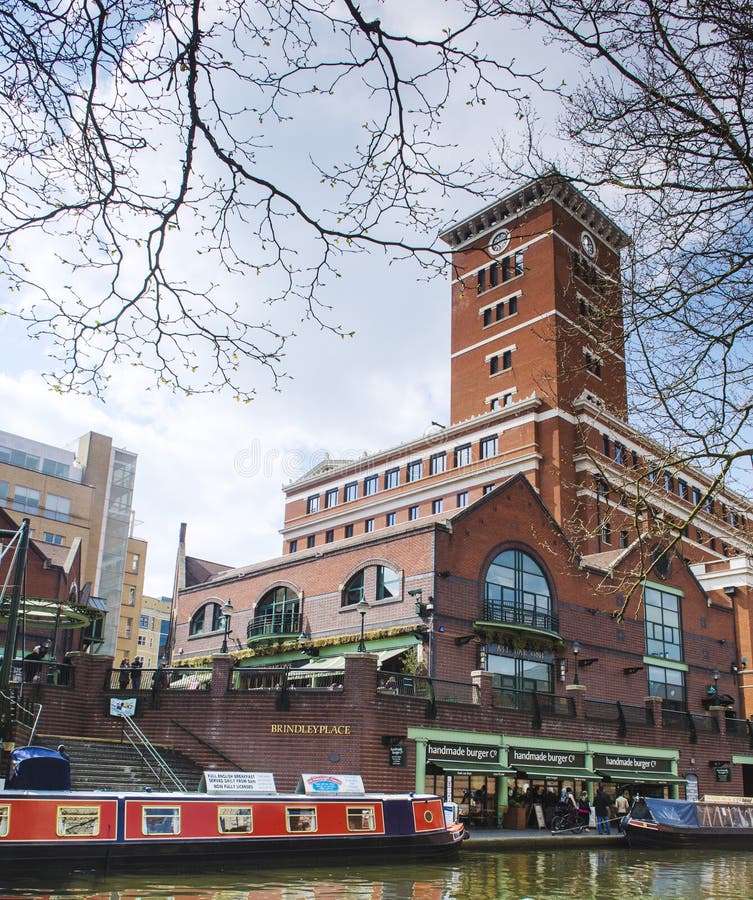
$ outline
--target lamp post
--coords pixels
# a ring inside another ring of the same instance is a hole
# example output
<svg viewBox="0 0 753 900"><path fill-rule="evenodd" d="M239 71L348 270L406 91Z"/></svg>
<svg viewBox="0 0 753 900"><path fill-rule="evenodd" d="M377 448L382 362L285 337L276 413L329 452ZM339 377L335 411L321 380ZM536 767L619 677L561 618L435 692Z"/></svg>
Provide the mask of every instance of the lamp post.
<svg viewBox="0 0 753 900"><path fill-rule="evenodd" d="M360 639L358 647L358 652L366 652L366 648L364 636L365 620L365 615L369 608L369 604L365 599L361 599L358 603L356 607L361 616L360 629Z"/></svg>
<svg viewBox="0 0 753 900"><path fill-rule="evenodd" d="M573 641L572 646L572 650L574 658L574 684L579 685L579 672L578 657L580 650L580 646L578 641Z"/></svg>
<svg viewBox="0 0 753 900"><path fill-rule="evenodd" d="M221 647L221 653L225 655L228 651L228 636L230 632L230 623L231 615L234 610L231 600L228 599L223 606L223 622L224 626L223 641Z"/></svg>

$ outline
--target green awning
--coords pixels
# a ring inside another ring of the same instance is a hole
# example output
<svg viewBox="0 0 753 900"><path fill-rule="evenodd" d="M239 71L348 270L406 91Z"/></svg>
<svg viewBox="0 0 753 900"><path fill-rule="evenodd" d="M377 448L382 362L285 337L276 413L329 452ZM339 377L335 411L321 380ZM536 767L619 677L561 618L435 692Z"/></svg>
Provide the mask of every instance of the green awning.
<svg viewBox="0 0 753 900"><path fill-rule="evenodd" d="M600 781L602 776L589 769L583 768L567 768L527 766L529 767L516 767L517 772L533 779L570 779L584 781Z"/></svg>
<svg viewBox="0 0 753 900"><path fill-rule="evenodd" d="M612 781L630 783L653 783L682 784L686 783L686 779L669 773L629 771L603 769L598 771L603 778L608 778Z"/></svg>
<svg viewBox="0 0 753 900"><path fill-rule="evenodd" d="M512 775L516 774L514 770L502 766L496 763L465 762L453 760L428 760L427 762L442 769L445 772L453 774L488 775L495 776Z"/></svg>

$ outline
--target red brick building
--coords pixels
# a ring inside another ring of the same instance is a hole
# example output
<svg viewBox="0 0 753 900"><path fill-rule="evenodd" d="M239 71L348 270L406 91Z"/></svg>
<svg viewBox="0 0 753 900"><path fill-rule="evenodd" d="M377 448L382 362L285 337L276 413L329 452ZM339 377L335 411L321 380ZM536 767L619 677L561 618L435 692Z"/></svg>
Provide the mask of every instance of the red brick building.
<svg viewBox="0 0 753 900"><path fill-rule="evenodd" d="M628 407L618 257L629 238L596 207L559 175L534 181L446 230L442 237L452 249L450 422L413 441L359 460L327 460L286 488L282 556L236 569L191 564L182 545L172 662L207 662L220 650L230 651L244 684L254 684L252 669L294 668L301 686L325 685L324 674L343 671L345 655L360 649L378 655L378 691L413 697L419 687L444 707L441 730L398 719L386 737L416 747L409 780L439 789L460 800L478 793L495 816L513 783L589 785L606 773L613 783L672 793L712 788L711 770L731 779L723 792L753 794L753 753L747 719L752 712L751 556L750 505L747 498L718 490L702 472L678 467L667 450L626 421ZM475 729L463 704L477 702L480 690L500 716L497 727L486 711Z"/></svg>

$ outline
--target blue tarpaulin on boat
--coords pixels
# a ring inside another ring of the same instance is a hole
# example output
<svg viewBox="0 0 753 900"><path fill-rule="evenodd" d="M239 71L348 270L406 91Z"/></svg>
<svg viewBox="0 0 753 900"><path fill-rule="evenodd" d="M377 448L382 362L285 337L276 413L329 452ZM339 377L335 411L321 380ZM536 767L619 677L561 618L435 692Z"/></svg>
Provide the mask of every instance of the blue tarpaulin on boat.
<svg viewBox="0 0 753 900"><path fill-rule="evenodd" d="M59 752L42 747L28 746L14 749L10 755L9 775L6 784L6 789L25 790L71 790L70 760Z"/></svg>
<svg viewBox="0 0 753 900"><path fill-rule="evenodd" d="M700 824L696 805L691 802L676 800L668 800L648 797L642 799L656 822L660 824L690 828L698 828Z"/></svg>

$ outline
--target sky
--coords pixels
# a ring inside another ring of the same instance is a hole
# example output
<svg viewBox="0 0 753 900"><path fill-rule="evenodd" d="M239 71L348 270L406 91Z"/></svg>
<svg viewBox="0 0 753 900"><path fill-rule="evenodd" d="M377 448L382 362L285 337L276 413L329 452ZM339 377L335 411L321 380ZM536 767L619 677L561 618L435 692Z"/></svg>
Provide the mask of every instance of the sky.
<svg viewBox="0 0 753 900"><path fill-rule="evenodd" d="M155 387L144 371L127 364L113 370L105 400L54 392L39 374L49 368L49 348L41 341L28 341L21 326L8 316L0 318L3 370L0 374L0 429L73 450L80 436L90 430L110 435L116 445L137 454L134 537L148 541L145 592L153 597L171 594L180 523L187 522L187 553L198 558L239 566L282 554L283 485L301 476L324 456L347 458L377 451L424 434L432 421L446 423L449 412L449 344L450 298L448 272L427 282L414 262L389 262L382 253L351 255L340 262L341 279L330 281L321 298L333 308L332 317L355 335L345 340L311 324L302 324L289 348L284 367L290 376L275 390L262 372L256 380L257 396L251 404L240 404L228 395L188 397ZM495 148L505 124L511 122L509 105L501 98L482 107L455 106L445 114L444 140L458 143L460 155L474 160L480 171L494 164ZM338 141L338 131L312 130L312 143L325 148L327 140ZM438 196L435 202L448 224L457 212ZM334 119L358 114L356 105L333 110ZM526 38L532 64L543 51L539 44ZM468 213L486 204L468 197L463 212ZM520 35L510 34L510 52L522 50ZM281 163L289 165L288 149L279 147Z"/></svg>

